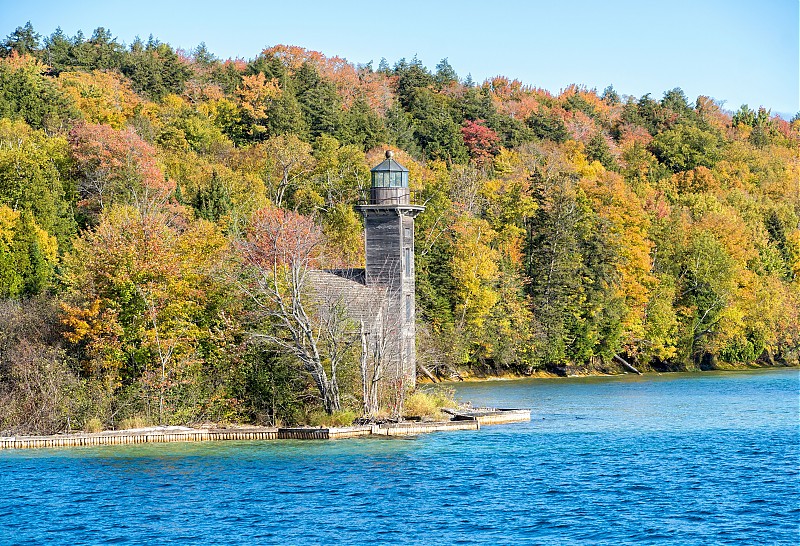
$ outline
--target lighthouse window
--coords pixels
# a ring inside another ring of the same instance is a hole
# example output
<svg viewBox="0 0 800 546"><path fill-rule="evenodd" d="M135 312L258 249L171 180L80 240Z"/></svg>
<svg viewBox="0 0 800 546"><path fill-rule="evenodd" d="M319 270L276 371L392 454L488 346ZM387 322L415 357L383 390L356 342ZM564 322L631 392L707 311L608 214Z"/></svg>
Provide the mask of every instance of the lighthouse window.
<svg viewBox="0 0 800 546"><path fill-rule="evenodd" d="M412 275L412 262L411 249L407 247L404 250L404 255L405 275L409 277Z"/></svg>
<svg viewBox="0 0 800 546"><path fill-rule="evenodd" d="M411 228L407 227L405 228L404 229L404 236L407 241L410 241L412 236L412 232Z"/></svg>
<svg viewBox="0 0 800 546"><path fill-rule="evenodd" d="M372 172L373 180L373 186L378 187L385 187L389 186L389 173L383 172Z"/></svg>

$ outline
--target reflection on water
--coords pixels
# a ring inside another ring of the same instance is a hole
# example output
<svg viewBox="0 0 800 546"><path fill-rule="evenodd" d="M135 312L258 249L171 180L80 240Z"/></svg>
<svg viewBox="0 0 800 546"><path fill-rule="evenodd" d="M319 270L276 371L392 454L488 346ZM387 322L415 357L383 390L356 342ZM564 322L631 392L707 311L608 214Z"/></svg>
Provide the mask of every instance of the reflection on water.
<svg viewBox="0 0 800 546"><path fill-rule="evenodd" d="M142 445L0 452L0 543L52 542L65 544L115 542L144 543L356 543L482 544L530 542L541 544L585 543L796 544L798 537L798 370L587 379L504 381L456 385L459 397L479 405L533 408L532 422L487 428L477 432L434 433L411 440L363 439L323 442L234 442Z"/></svg>

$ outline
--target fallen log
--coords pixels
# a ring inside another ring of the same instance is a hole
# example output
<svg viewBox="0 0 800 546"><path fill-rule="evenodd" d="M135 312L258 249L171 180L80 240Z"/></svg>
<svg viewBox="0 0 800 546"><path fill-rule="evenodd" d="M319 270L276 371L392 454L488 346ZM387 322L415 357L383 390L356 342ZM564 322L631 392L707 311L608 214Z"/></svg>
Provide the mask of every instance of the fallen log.
<svg viewBox="0 0 800 546"><path fill-rule="evenodd" d="M424 375L434 383L438 383L439 381L424 365L420 364L418 364L418 368L423 374Z"/></svg>
<svg viewBox="0 0 800 546"><path fill-rule="evenodd" d="M617 361L621 363L624 368L635 373L639 375L642 375L640 371L623 359L620 355L614 353L614 357Z"/></svg>

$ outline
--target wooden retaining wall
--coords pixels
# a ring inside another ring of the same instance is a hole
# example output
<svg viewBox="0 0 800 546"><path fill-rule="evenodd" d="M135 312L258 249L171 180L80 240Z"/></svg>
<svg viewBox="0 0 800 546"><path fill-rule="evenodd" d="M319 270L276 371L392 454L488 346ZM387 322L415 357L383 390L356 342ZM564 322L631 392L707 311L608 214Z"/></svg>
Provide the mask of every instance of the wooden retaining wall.
<svg viewBox="0 0 800 546"><path fill-rule="evenodd" d="M502 410L489 413L485 415L476 415L475 418L481 425L504 424L510 423L530 421L531 417L530 410L514 409L516 410Z"/></svg>
<svg viewBox="0 0 800 546"><path fill-rule="evenodd" d="M477 420L469 421L466 420L462 421L426 422L411 422L386 425L382 425L374 427L372 433L376 435L397 436L413 435L432 432L462 430L480 430L480 424Z"/></svg>
<svg viewBox="0 0 800 546"><path fill-rule="evenodd" d="M146 443L213 441L228 440L250 441L261 440L327 440L371 436L401 436L443 431L468 430L480 430L482 425L500 424L530 420L530 410L492 410L488 411L475 411L473 415L459 415L457 420L433 422L409 422L364 426L320 428L301 427L291 428L277 428L259 427L228 429L193 429L182 427L168 427L152 429L90 433L67 434L51 436L30 436L0 437L0 449L54 448L80 446L123 445Z"/></svg>
<svg viewBox="0 0 800 546"><path fill-rule="evenodd" d="M0 449L14 449L114 445L125 445L145 443L187 442L227 440L272 440L278 438L278 428L248 428L246 429L219 429L149 430L140 432L136 431L111 431L96 433L89 433L69 434L50 436L34 436L0 437Z"/></svg>

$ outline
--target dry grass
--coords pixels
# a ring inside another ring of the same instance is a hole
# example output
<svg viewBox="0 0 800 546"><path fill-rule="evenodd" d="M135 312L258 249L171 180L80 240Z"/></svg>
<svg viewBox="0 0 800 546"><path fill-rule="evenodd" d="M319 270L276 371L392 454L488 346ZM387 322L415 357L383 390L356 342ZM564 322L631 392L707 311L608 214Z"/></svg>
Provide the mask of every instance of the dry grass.
<svg viewBox="0 0 800 546"><path fill-rule="evenodd" d="M435 419L445 419L446 415L440 409L448 407L457 407L457 403L454 399L454 390L438 386L433 387L419 388L406 397L404 405L404 416L409 417L417 417Z"/></svg>
<svg viewBox="0 0 800 546"><path fill-rule="evenodd" d="M105 429L102 422L99 418L96 417L89 419L86 423L84 427L85 431L91 433L101 432Z"/></svg>
<svg viewBox="0 0 800 546"><path fill-rule="evenodd" d="M356 413L350 410L342 410L329 415L323 412L316 412L309 415L307 419L309 425L314 426L330 427L351 426L357 417Z"/></svg>
<svg viewBox="0 0 800 546"><path fill-rule="evenodd" d="M141 416L131 416L133 417L126 418L118 422L115 428L118 430L126 430L144 428L150 427L156 425L145 417Z"/></svg>

